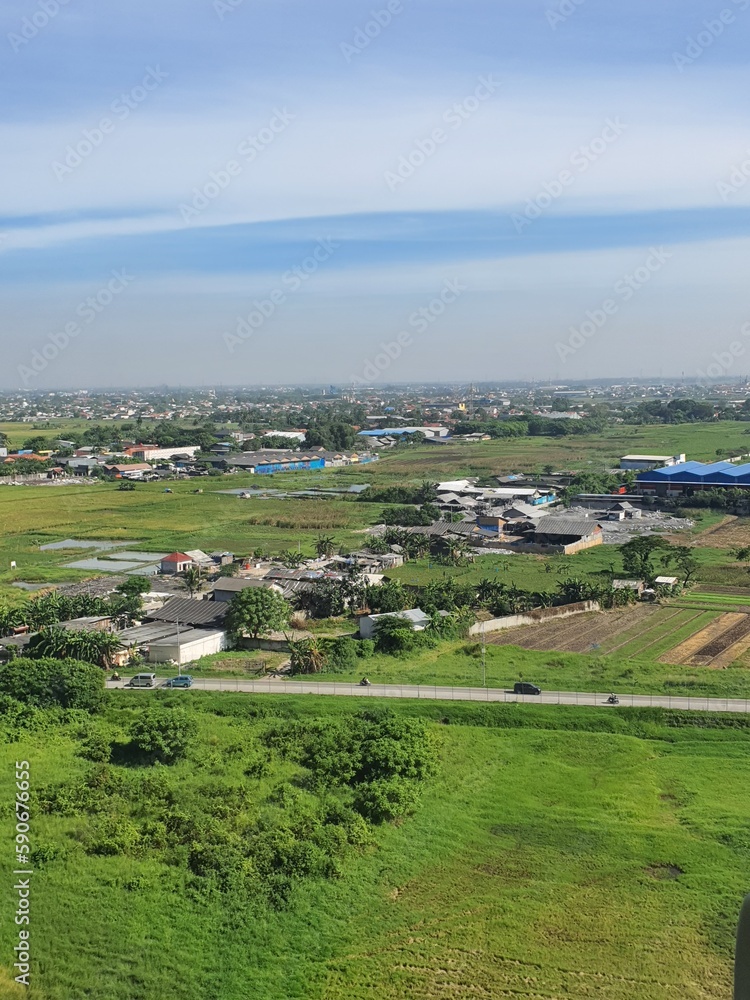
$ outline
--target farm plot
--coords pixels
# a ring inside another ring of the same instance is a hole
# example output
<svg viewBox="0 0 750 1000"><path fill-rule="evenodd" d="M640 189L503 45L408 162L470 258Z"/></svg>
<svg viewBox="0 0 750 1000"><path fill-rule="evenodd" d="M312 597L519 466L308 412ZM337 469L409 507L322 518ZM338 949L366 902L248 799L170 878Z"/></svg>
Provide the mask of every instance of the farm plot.
<svg viewBox="0 0 750 1000"><path fill-rule="evenodd" d="M660 657L660 662L676 664L709 666L713 668L722 668L733 662L750 647L750 614L737 611L722 613L707 625Z"/></svg>
<svg viewBox="0 0 750 1000"><path fill-rule="evenodd" d="M657 610L654 606L643 605L638 607L609 612L593 612L558 621L507 630L486 641L496 645L515 645L525 649L541 651L560 651L579 652L600 651L606 641L637 626L641 630L641 623L651 617Z"/></svg>
<svg viewBox="0 0 750 1000"><path fill-rule="evenodd" d="M682 595L673 602L676 606L687 608L702 608L720 611L726 611L750 613L750 591L742 588L721 587L698 588Z"/></svg>
<svg viewBox="0 0 750 1000"><path fill-rule="evenodd" d="M715 613L708 611L667 608L662 608L646 622L622 635L616 645L608 644L601 652L616 653L626 659L644 656L653 659L702 629L716 617Z"/></svg>
<svg viewBox="0 0 750 1000"><path fill-rule="evenodd" d="M721 667L733 662L746 650L750 649L750 614L725 612L718 608L641 605L637 607L607 612L594 612L563 620L506 630L486 640L493 645L514 645L527 650L590 653L607 656L614 655L623 660L643 658L664 663Z"/></svg>
<svg viewBox="0 0 750 1000"><path fill-rule="evenodd" d="M717 548L739 548L750 545L750 518L745 517L727 516L721 523L699 533L694 540L695 546Z"/></svg>

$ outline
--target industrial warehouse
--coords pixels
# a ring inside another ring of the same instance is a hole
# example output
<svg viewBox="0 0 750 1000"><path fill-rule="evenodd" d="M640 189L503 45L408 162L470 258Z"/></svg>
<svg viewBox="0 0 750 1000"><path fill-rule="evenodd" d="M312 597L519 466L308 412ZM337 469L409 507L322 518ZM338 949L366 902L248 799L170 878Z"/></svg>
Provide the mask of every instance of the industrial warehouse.
<svg viewBox="0 0 750 1000"><path fill-rule="evenodd" d="M724 461L707 464L695 461L691 461L642 472L637 477L637 487L640 494L670 497L687 495L708 490L733 488L750 489L750 464L737 465Z"/></svg>

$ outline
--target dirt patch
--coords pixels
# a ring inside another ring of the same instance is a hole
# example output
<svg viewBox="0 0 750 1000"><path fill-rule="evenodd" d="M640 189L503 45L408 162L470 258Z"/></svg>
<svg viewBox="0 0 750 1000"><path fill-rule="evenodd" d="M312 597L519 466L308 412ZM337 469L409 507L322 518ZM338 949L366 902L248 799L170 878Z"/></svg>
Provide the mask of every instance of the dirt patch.
<svg viewBox="0 0 750 1000"><path fill-rule="evenodd" d="M730 628L746 619L747 616L740 613L726 613L721 615L703 629L659 657L659 662L670 664L688 664L692 662L692 658L704 647Z"/></svg>
<svg viewBox="0 0 750 1000"><path fill-rule="evenodd" d="M738 548L750 545L750 518L744 518L733 516L727 516L719 524L707 529L694 537L693 544L700 547L723 548Z"/></svg>
<svg viewBox="0 0 750 1000"><path fill-rule="evenodd" d="M723 633L710 641L704 646L697 650L690 662L697 665L715 664L717 659L732 647L742 643L746 638L750 644L750 615L741 615L743 620L735 623Z"/></svg>
<svg viewBox="0 0 750 1000"><path fill-rule="evenodd" d="M684 870L673 864L660 863L648 866L643 871L652 878L659 881L666 881L675 880L684 874Z"/></svg>

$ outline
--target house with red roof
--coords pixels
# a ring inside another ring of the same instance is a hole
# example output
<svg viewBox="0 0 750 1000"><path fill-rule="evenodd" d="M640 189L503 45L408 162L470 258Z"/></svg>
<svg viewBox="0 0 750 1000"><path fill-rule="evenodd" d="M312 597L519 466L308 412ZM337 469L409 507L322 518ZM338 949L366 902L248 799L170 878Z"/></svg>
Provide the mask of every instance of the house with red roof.
<svg viewBox="0 0 750 1000"><path fill-rule="evenodd" d="M187 554L178 552L174 552L161 560L160 569L161 573L167 575L176 575L182 573L187 569L194 565L193 559Z"/></svg>

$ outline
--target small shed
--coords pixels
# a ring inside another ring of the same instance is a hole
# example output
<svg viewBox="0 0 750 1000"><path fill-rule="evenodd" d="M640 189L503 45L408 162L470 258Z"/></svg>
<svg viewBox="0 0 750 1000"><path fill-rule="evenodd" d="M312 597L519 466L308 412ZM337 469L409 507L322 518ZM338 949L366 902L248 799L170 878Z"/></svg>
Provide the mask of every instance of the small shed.
<svg viewBox="0 0 750 1000"><path fill-rule="evenodd" d="M612 588L616 590L631 590L635 592L640 596L642 594L645 587L645 582L641 580L625 579L616 579L612 581Z"/></svg>
<svg viewBox="0 0 750 1000"><path fill-rule="evenodd" d="M399 617L404 618L410 621L416 631L424 630L430 622L430 616L419 608L402 611L363 616L359 619L359 637L370 639L374 637L376 632L377 622L383 618L392 617Z"/></svg>
<svg viewBox="0 0 750 1000"><path fill-rule="evenodd" d="M148 663L163 663L171 660L180 665L192 662L204 656L219 652L227 648L226 632L220 631L214 631L194 629L189 629L177 635L152 641L149 645Z"/></svg>

